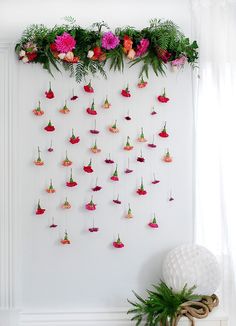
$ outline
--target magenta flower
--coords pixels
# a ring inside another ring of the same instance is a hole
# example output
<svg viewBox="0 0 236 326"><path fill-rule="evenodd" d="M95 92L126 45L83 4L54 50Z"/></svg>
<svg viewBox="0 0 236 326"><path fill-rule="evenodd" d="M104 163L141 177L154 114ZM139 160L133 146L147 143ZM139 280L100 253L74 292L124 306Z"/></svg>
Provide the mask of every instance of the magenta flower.
<svg viewBox="0 0 236 326"><path fill-rule="evenodd" d="M138 57L141 56L146 53L147 50L150 42L148 41L150 40L146 39L143 38L137 46L136 56Z"/></svg>
<svg viewBox="0 0 236 326"><path fill-rule="evenodd" d="M102 47L105 49L110 50L116 48L120 42L119 37L118 37L111 32L105 32L102 37Z"/></svg>
<svg viewBox="0 0 236 326"><path fill-rule="evenodd" d="M66 53L75 49L76 42L74 38L69 34L65 32L60 36L57 36L55 42L57 51L62 53Z"/></svg>

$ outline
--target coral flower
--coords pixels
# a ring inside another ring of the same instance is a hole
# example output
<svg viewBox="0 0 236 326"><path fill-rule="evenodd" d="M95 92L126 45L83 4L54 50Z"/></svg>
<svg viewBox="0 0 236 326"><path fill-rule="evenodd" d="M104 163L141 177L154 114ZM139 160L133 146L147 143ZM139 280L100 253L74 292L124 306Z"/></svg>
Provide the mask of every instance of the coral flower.
<svg viewBox="0 0 236 326"><path fill-rule="evenodd" d="M68 107L67 106L66 102L65 100L65 104L62 109L59 110L59 112L61 112L63 114L68 114L70 111Z"/></svg>
<svg viewBox="0 0 236 326"><path fill-rule="evenodd" d="M137 140L139 141L137 142L147 142L147 141L144 135L143 128L141 128L141 133Z"/></svg>
<svg viewBox="0 0 236 326"><path fill-rule="evenodd" d="M56 228L58 225L54 223L54 218L52 218L52 224L48 227L52 228Z"/></svg>
<svg viewBox="0 0 236 326"><path fill-rule="evenodd" d="M142 154L142 149L141 151L141 155L137 157L137 161L142 163L145 162L145 159Z"/></svg>
<svg viewBox="0 0 236 326"><path fill-rule="evenodd" d="M163 94L158 96L157 98L159 102L163 103L167 103L169 100L170 99L166 97L165 89L164 87L164 91Z"/></svg>
<svg viewBox="0 0 236 326"><path fill-rule="evenodd" d="M66 186L69 187L73 187L77 186L77 182L74 181L72 175L72 168L71 171L69 182L66 182Z"/></svg>
<svg viewBox="0 0 236 326"><path fill-rule="evenodd" d="M105 32L102 37L102 47L107 50L115 49L118 46L120 42L119 37L115 35L111 32Z"/></svg>
<svg viewBox="0 0 236 326"><path fill-rule="evenodd" d="M171 156L170 155L169 150L167 150L167 151L163 158L163 161L167 163L171 163L173 160Z"/></svg>
<svg viewBox="0 0 236 326"><path fill-rule="evenodd" d="M137 45L136 56L139 57L146 53L150 43L148 39L143 39L145 38L141 39L140 43Z"/></svg>
<svg viewBox="0 0 236 326"><path fill-rule="evenodd" d="M38 155L37 160L34 161L34 164L37 166L43 166L44 164L44 163L41 158L40 153L41 152L39 146L38 149Z"/></svg>
<svg viewBox="0 0 236 326"><path fill-rule="evenodd" d="M73 144L79 143L80 139L77 135L77 138L74 133L74 131L72 128L72 135L69 140L70 143Z"/></svg>
<svg viewBox="0 0 236 326"><path fill-rule="evenodd" d="M113 247L118 248L123 248L124 246L124 245L121 241L119 235L118 236L117 240L113 242Z"/></svg>
<svg viewBox="0 0 236 326"><path fill-rule="evenodd" d="M111 158L109 153L109 157L105 159L105 163L109 164L113 164L114 162Z"/></svg>
<svg viewBox="0 0 236 326"><path fill-rule="evenodd" d="M46 98L51 99L53 99L55 97L54 93L51 88L51 81L49 84L49 90L45 92L45 94Z"/></svg>
<svg viewBox="0 0 236 326"><path fill-rule="evenodd" d="M133 42L131 38L127 35L124 35L123 40L123 49L126 54L132 49Z"/></svg>
<svg viewBox="0 0 236 326"><path fill-rule="evenodd" d="M66 230L65 233L64 238L60 241L62 245L63 243L63 245L70 244L71 243L68 237L68 234Z"/></svg>
<svg viewBox="0 0 236 326"><path fill-rule="evenodd" d="M95 187L92 188L92 191L97 192L95 191L99 191L103 188L102 187L97 185L98 179L99 178L96 178L96 182Z"/></svg>
<svg viewBox="0 0 236 326"><path fill-rule="evenodd" d="M90 202L85 205L85 208L88 210L92 211L96 210L96 205L93 201L93 197L92 196Z"/></svg>
<svg viewBox="0 0 236 326"><path fill-rule="evenodd" d="M145 88L146 87L148 83L145 81L144 80L142 76L141 79L139 83L137 84L138 88Z"/></svg>
<svg viewBox="0 0 236 326"><path fill-rule="evenodd" d="M46 192L50 193L51 194L56 192L56 191L53 186L52 182L52 178L50 181L50 185L49 186L46 190Z"/></svg>
<svg viewBox="0 0 236 326"><path fill-rule="evenodd" d="M116 168L113 174L110 178L112 181L119 181L118 173L117 166L116 164Z"/></svg>
<svg viewBox="0 0 236 326"><path fill-rule="evenodd" d="M97 115L97 111L95 110L94 99L91 105L91 108L89 107L86 109L87 113L91 115Z"/></svg>
<svg viewBox="0 0 236 326"><path fill-rule="evenodd" d="M104 109L108 109L111 108L111 104L109 102L107 96L102 106Z"/></svg>
<svg viewBox="0 0 236 326"><path fill-rule="evenodd" d="M129 203L129 207L126 215L126 218L131 219L129 218L133 218L132 209L131 211L130 205Z"/></svg>
<svg viewBox="0 0 236 326"><path fill-rule="evenodd" d="M50 132L56 131L55 130L55 128L52 124L50 119L48 124L44 129L45 131Z"/></svg>
<svg viewBox="0 0 236 326"><path fill-rule="evenodd" d="M61 35L56 37L55 42L56 49L58 52L65 53L72 51L74 49L75 49L76 42L75 40L69 33L65 32Z"/></svg>
<svg viewBox="0 0 236 326"><path fill-rule="evenodd" d="M137 192L136 190L137 194L142 195L146 195L147 193L148 192L144 189L143 180L142 178L140 188L138 188Z"/></svg>
<svg viewBox="0 0 236 326"><path fill-rule="evenodd" d="M116 199L113 199L113 203L117 204L121 204L121 201L119 199L119 194Z"/></svg>
<svg viewBox="0 0 236 326"><path fill-rule="evenodd" d="M119 129L117 127L117 120L115 120L115 123L111 126L109 127L109 131L113 133L118 133L119 131Z"/></svg>
<svg viewBox="0 0 236 326"><path fill-rule="evenodd" d="M67 150L66 152L66 156L64 160L62 161L62 165L66 167L69 166L73 165L72 164L72 161L69 160L67 154Z"/></svg>
<svg viewBox="0 0 236 326"><path fill-rule="evenodd" d="M157 49L157 54L158 58L159 58L165 63L167 63L171 56L171 52L170 54L166 49L163 49L159 47Z"/></svg>
<svg viewBox="0 0 236 326"><path fill-rule="evenodd" d="M148 226L152 228L158 228L158 226L155 215L154 213L154 217L150 223L148 223Z"/></svg>
<svg viewBox="0 0 236 326"><path fill-rule="evenodd" d="M37 208L35 213L37 214L35 215L40 215L44 214L44 213L46 209L42 208L41 208L40 204L40 200L38 200Z"/></svg>
<svg viewBox="0 0 236 326"><path fill-rule="evenodd" d="M95 154L102 152L100 151L102 150L97 147L97 143L95 140L94 146L90 148L91 152Z"/></svg>
<svg viewBox="0 0 236 326"><path fill-rule="evenodd" d="M163 138L167 138L169 135L166 131L166 123L165 121L164 128L162 130L159 134L159 136Z"/></svg>
<svg viewBox="0 0 236 326"><path fill-rule="evenodd" d="M126 144L123 149L127 151L129 151L133 149L133 145L132 147L129 141L130 139L129 135L127 138Z"/></svg>
<svg viewBox="0 0 236 326"><path fill-rule="evenodd" d="M122 89L121 94L122 96L127 97L131 97L131 96L128 85L127 86L125 89Z"/></svg>
<svg viewBox="0 0 236 326"><path fill-rule="evenodd" d="M70 209L71 208L71 204L68 202L67 197L61 207L64 209Z"/></svg>
<svg viewBox="0 0 236 326"><path fill-rule="evenodd" d="M89 84L85 85L84 87L84 91L88 93L94 93L94 90L92 86L91 87L91 82L90 80Z"/></svg>
<svg viewBox="0 0 236 326"><path fill-rule="evenodd" d="M45 113L44 112L41 108L40 104L40 100L38 103L39 103L37 108L33 110L33 113L37 116L41 116Z"/></svg>
<svg viewBox="0 0 236 326"><path fill-rule="evenodd" d="M92 173L93 171L91 164L92 166L92 162L90 158L90 161L88 165L83 167L83 170L87 173Z"/></svg>

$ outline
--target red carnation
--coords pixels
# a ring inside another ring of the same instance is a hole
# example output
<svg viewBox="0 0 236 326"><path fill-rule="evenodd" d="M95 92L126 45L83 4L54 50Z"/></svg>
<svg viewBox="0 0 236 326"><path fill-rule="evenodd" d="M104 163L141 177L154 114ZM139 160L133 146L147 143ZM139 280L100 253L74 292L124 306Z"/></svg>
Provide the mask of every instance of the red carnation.
<svg viewBox="0 0 236 326"><path fill-rule="evenodd" d="M56 228L58 225L54 223L54 218L52 218L52 224L48 227L52 228Z"/></svg>
<svg viewBox="0 0 236 326"><path fill-rule="evenodd" d="M96 210L96 204L93 203L93 199L92 198L93 198L92 196L90 201L90 202L85 205L85 208L88 210L92 211Z"/></svg>
<svg viewBox="0 0 236 326"><path fill-rule="evenodd" d="M125 116L125 119L128 121L132 120L131 119L131 117L129 116Z"/></svg>
<svg viewBox="0 0 236 326"><path fill-rule="evenodd" d="M148 147L152 148L156 148L158 146L154 143L154 139L155 135L153 135L153 138L152 143L148 143Z"/></svg>
<svg viewBox="0 0 236 326"><path fill-rule="evenodd" d="M161 181L160 180L154 179L152 182L152 184L157 184Z"/></svg>
<svg viewBox="0 0 236 326"><path fill-rule="evenodd" d="M109 153L109 157L105 159L105 163L109 164L113 164L114 162L111 158Z"/></svg>
<svg viewBox="0 0 236 326"><path fill-rule="evenodd" d="M119 181L118 173L117 166L116 164L116 168L113 174L110 178L112 181Z"/></svg>
<svg viewBox="0 0 236 326"><path fill-rule="evenodd" d="M74 88L72 91L72 97L69 99L72 101L74 101L78 99L78 96L76 95L74 95Z"/></svg>
<svg viewBox="0 0 236 326"><path fill-rule="evenodd" d="M147 193L148 192L144 189L143 180L142 178L140 187L136 192L140 195L146 195Z"/></svg>
<svg viewBox="0 0 236 326"><path fill-rule="evenodd" d="M55 97L54 94L54 93L51 88L51 81L49 84L49 90L44 92L46 93L45 94L46 98L51 99L53 99Z"/></svg>
<svg viewBox="0 0 236 326"><path fill-rule="evenodd" d="M57 52L57 48L55 43L51 43L50 46L50 50L53 52Z"/></svg>
<svg viewBox="0 0 236 326"><path fill-rule="evenodd" d="M91 82L90 80L89 84L85 85L84 88L85 92L92 93L94 93L94 90L92 86L91 87Z"/></svg>
<svg viewBox="0 0 236 326"><path fill-rule="evenodd" d="M128 165L124 172L127 174L134 172L132 171L134 170L130 169L130 161L128 157Z"/></svg>
<svg viewBox="0 0 236 326"><path fill-rule="evenodd" d="M163 129L159 134L159 136L163 138L167 138L169 135L166 131L166 121Z"/></svg>
<svg viewBox="0 0 236 326"><path fill-rule="evenodd" d="M71 170L70 178L69 182L66 182L66 186L69 187L73 187L77 186L77 182L74 181L72 175L72 168Z"/></svg>
<svg viewBox="0 0 236 326"><path fill-rule="evenodd" d="M46 209L41 208L40 204L40 200L39 199L36 211L36 215L40 215L44 214L44 213Z"/></svg>
<svg viewBox="0 0 236 326"><path fill-rule="evenodd" d="M142 156L142 152L141 150L141 155L137 157L137 161L142 163L145 162L145 158Z"/></svg>
<svg viewBox="0 0 236 326"><path fill-rule="evenodd" d="M119 196L118 194L117 199L115 199L112 201L116 204L121 204L121 201L119 200Z"/></svg>
<svg viewBox="0 0 236 326"><path fill-rule="evenodd" d="M163 103L167 103L169 100L170 99L166 97L165 88L163 94L158 96L157 98L159 102Z"/></svg>
<svg viewBox="0 0 236 326"><path fill-rule="evenodd" d="M74 144L79 143L80 139L78 136L76 137L72 128L72 135L69 140L71 144Z"/></svg>
<svg viewBox="0 0 236 326"><path fill-rule="evenodd" d="M49 132L53 132L55 129L55 128L52 124L50 119L48 125L43 129Z"/></svg>
<svg viewBox="0 0 236 326"><path fill-rule="evenodd" d="M91 105L91 108L89 107L86 109L87 113L91 115L97 115L97 111L95 110L94 103L94 99Z"/></svg>
<svg viewBox="0 0 236 326"><path fill-rule="evenodd" d="M94 54L91 59L94 60L98 60L99 58L103 53L100 47L95 47L93 50Z"/></svg>
<svg viewBox="0 0 236 326"><path fill-rule="evenodd" d="M99 132L100 131L96 129L96 121L95 119L94 125L94 129L91 129L90 132L92 134L98 134Z"/></svg>
<svg viewBox="0 0 236 326"><path fill-rule="evenodd" d="M91 232L98 232L99 230L99 228L97 227L93 227L88 229L90 233Z"/></svg>
<svg viewBox="0 0 236 326"><path fill-rule="evenodd" d="M124 246L124 245L121 241L119 235L118 236L117 240L113 242L113 246L116 248L123 248Z"/></svg>
<svg viewBox="0 0 236 326"><path fill-rule="evenodd" d="M92 173L93 171L91 164L92 164L91 158L90 161L88 165L83 167L83 170L88 173Z"/></svg>
<svg viewBox="0 0 236 326"><path fill-rule="evenodd" d="M34 53L27 53L27 58L28 56L29 61L33 61L37 56L37 53L33 52Z"/></svg>
<svg viewBox="0 0 236 326"><path fill-rule="evenodd" d="M131 96L128 85L127 85L126 89L122 89L121 94L122 96L127 97L131 97Z"/></svg>
<svg viewBox="0 0 236 326"><path fill-rule="evenodd" d="M157 113L154 108L153 108L151 112L151 115L156 115Z"/></svg>
<svg viewBox="0 0 236 326"><path fill-rule="evenodd" d="M148 227L149 226L152 228L158 228L158 223L157 225L155 214L154 217L150 223L148 223Z"/></svg>

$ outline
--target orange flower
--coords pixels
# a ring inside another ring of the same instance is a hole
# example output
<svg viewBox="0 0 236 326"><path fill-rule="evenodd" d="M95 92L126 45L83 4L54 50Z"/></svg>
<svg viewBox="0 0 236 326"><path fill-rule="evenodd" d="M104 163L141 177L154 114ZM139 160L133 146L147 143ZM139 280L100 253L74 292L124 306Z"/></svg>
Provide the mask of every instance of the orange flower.
<svg viewBox="0 0 236 326"><path fill-rule="evenodd" d="M127 35L124 36L123 46L124 52L127 54L132 48L133 42L131 38Z"/></svg>

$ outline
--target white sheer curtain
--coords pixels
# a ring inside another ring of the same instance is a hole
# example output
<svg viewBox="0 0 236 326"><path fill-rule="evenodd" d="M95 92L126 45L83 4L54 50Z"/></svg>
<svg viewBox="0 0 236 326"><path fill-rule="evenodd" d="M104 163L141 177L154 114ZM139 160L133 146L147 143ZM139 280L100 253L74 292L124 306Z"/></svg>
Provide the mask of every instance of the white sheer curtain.
<svg viewBox="0 0 236 326"><path fill-rule="evenodd" d="M198 41L200 54L199 63L199 79L195 80L196 136L196 217L195 221L196 242L205 246L215 253L221 262L223 279L222 286L219 294L224 310L230 314L230 326L236 326L236 192L236 0L192 0L193 34Z"/></svg>

